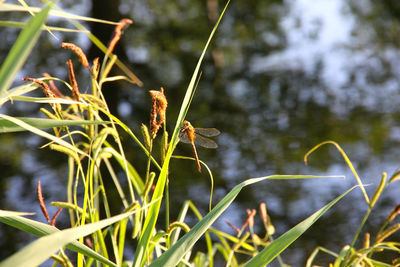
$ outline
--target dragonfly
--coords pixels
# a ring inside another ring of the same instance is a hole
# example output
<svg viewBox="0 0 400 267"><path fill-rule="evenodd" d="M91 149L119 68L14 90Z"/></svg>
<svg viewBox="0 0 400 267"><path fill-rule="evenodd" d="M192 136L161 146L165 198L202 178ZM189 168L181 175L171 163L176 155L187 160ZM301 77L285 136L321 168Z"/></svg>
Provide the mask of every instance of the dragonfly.
<svg viewBox="0 0 400 267"><path fill-rule="evenodd" d="M218 147L217 143L210 139L204 136L211 137L216 136L220 134L220 131L215 128L194 128L189 121L184 120L180 130L179 138L181 142L186 143L191 143L192 147L197 166L199 172L201 172L201 168L195 144L206 148L210 148L214 149Z"/></svg>

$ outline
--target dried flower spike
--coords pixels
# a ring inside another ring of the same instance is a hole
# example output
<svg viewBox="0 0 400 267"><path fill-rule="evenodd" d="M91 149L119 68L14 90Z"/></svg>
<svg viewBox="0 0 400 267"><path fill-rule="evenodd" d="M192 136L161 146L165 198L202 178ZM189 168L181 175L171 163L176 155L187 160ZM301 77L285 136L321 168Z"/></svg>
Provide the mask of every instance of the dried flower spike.
<svg viewBox="0 0 400 267"><path fill-rule="evenodd" d="M41 209L43 214L48 222L49 223L50 223L50 219L45 205L42 193L41 185L40 181L38 181L37 188L37 195L39 203Z"/></svg>
<svg viewBox="0 0 400 267"><path fill-rule="evenodd" d="M59 208L58 210L52 218L51 223L52 226L55 226L56 220L59 215L63 209L64 208Z"/></svg>
<svg viewBox="0 0 400 267"><path fill-rule="evenodd" d="M91 248L93 248L93 244L90 238L91 237L86 237L85 240L86 245Z"/></svg>
<svg viewBox="0 0 400 267"><path fill-rule="evenodd" d="M241 229L239 229L228 221L229 220L225 220L225 224L226 223L235 231L236 231L239 235L241 231L239 230Z"/></svg>
<svg viewBox="0 0 400 267"><path fill-rule="evenodd" d="M128 26L133 23L133 21L129 19L122 19L122 21L121 19L116 27L115 27L113 35L108 47L107 54L112 53L115 47L115 46L120 39L123 33L123 30Z"/></svg>
<svg viewBox="0 0 400 267"><path fill-rule="evenodd" d="M28 81L33 82L41 86L45 95L50 98L57 98L57 97L46 83L38 79L28 77L21 79L24 81ZM54 111L60 111L61 109L61 108L60 104L56 103L50 103Z"/></svg>
<svg viewBox="0 0 400 267"><path fill-rule="evenodd" d="M50 89L56 96L56 97L63 98L64 96L59 90L56 86L53 80L50 80L48 81ZM43 76L47 78L51 78L52 77L51 75L47 73L43 73Z"/></svg>
<svg viewBox="0 0 400 267"><path fill-rule="evenodd" d="M267 209L265 201L264 203L263 201L260 205L260 212L261 218L264 224L267 224L268 220L267 213Z"/></svg>
<svg viewBox="0 0 400 267"><path fill-rule="evenodd" d="M165 95L164 94L164 89L162 86L159 91L154 90L150 90L149 92L152 98L152 107L150 117L150 126L152 138L154 139L156 135L158 130L164 122L166 118L166 111L168 103ZM158 122L157 120L157 114L160 118Z"/></svg>
<svg viewBox="0 0 400 267"><path fill-rule="evenodd" d="M251 210L250 209L246 209L246 211L248 215L247 219L246 220L242 226L241 228L242 232L247 226L248 225L250 225L251 228L254 224L254 217L256 213L256 210L255 209Z"/></svg>
<svg viewBox="0 0 400 267"><path fill-rule="evenodd" d="M67 62L68 68L69 78L70 84L72 88L73 97L75 101L80 101L80 95L78 85L75 76L72 60L68 60Z"/></svg>
<svg viewBox="0 0 400 267"><path fill-rule="evenodd" d="M70 43L63 42L62 44L62 48L67 49L69 49L73 51L77 55L78 55L80 61L85 68L89 70L89 64L86 56L82 50L81 48L74 44Z"/></svg>
<svg viewBox="0 0 400 267"><path fill-rule="evenodd" d="M91 70L92 75L94 80L96 80L98 76L100 67L99 61L99 57L97 57L93 60L93 64Z"/></svg>
<svg viewBox="0 0 400 267"><path fill-rule="evenodd" d="M398 215L400 214L400 204L397 204L393 209L390 214L389 213L388 220L386 221L390 222L394 220L397 216Z"/></svg>
<svg viewBox="0 0 400 267"><path fill-rule="evenodd" d="M254 216L256 215L256 211L255 209L249 210L251 209L247 209L246 211L248 215L248 220L247 218L249 226L250 227L252 228L254 225Z"/></svg>

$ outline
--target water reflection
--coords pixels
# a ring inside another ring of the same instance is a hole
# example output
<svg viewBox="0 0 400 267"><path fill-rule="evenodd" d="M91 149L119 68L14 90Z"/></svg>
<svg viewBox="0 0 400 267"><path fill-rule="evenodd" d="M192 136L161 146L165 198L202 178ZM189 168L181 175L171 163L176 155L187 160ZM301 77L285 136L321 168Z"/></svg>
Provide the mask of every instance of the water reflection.
<svg viewBox="0 0 400 267"><path fill-rule="evenodd" d="M392 174L398 167L399 127L399 41L398 34L400 9L396 1L305 1L277 1L236 1L232 2L202 67L203 73L196 96L188 114L188 120L200 127L216 127L223 132L218 141L220 148L216 151L199 150L200 156L215 171L216 201L237 184L247 178L275 174L346 174L346 180L274 182L266 182L244 190L230 213L230 220L236 223L245 213L245 208L253 208L266 201L279 234L300 221L356 182L336 149L325 147L310 157L310 167L303 166L302 158L308 149L325 140L335 140L343 147L366 183L378 184L382 170ZM169 105L167 117L169 128L173 127L186 88L202 48L211 29L204 2L182 1L166 5L153 1L121 1L120 12L134 20L134 25L125 32L123 43L119 47L126 55L125 59L145 84L143 89L119 82L112 91L111 104L123 119L137 132L141 123L148 121L150 103L147 90L165 87ZM365 211L360 192L355 192L316 225L284 255L288 263L297 266L318 244L336 250L349 242L361 218L353 213ZM193 165L175 159L172 163L171 200L177 205L189 197L206 212L208 204L209 181L207 177L198 175ZM24 69L25 73L34 74L52 70L57 77L66 77L64 62L69 55L43 34L42 41ZM23 176L38 179L38 168L31 168L31 160L14 160L10 169L5 162L8 158L2 157L2 169L8 169L8 182L1 187L12 192L14 175L22 172ZM65 168L65 161L54 162L53 152L37 151L34 143L31 152L36 162L44 163L40 170ZM128 142L126 150L132 162L136 162L139 170L143 160L137 153L137 148ZM88 49L86 40L80 36L65 34L60 41L76 41ZM391 199L381 202L385 213L399 198L390 190ZM47 181L55 186L67 177L53 174ZM178 155L191 155L190 147L178 145ZM2 208L9 207L10 195L1 192ZM7 112L29 114L23 109L8 105ZM34 192L34 183L25 180L27 192ZM17 196L25 201L35 196L27 193ZM14 154L20 154L27 148L17 146ZM2 145L1 155L9 155L8 149ZM0 47L3 56L6 50L4 45ZM217 227L226 227L221 220ZM86 80L84 72L79 79ZM84 10L72 10L78 14ZM13 138L4 134L1 138ZM43 54L53 55L43 58Z"/></svg>

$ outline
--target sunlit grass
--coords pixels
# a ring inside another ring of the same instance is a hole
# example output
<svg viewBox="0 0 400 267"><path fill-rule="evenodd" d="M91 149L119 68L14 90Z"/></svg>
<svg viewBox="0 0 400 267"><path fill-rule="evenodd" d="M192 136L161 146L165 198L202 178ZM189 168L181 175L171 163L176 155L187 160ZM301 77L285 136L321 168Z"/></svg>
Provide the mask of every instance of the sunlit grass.
<svg viewBox="0 0 400 267"><path fill-rule="evenodd" d="M57 216L50 219L45 202L41 200L41 208L49 223L45 224L25 218L19 213L8 211L0 211L0 221L22 231L32 233L41 237L1 262L1 266L36 266L49 258L64 266L90 266L95 263L113 266L213 266L217 258L224 259L227 266L264 266L276 258L282 267L286 261L278 256L317 221L321 216L354 188L349 189L314 213L279 237L275 238L274 226L264 203L259 206L259 214L264 226L263 233L256 233L254 229L255 209L249 209L242 226L234 226L228 222L237 234L231 235L211 226L231 204L244 187L249 185L276 180L334 178L330 176L298 175L270 175L263 177L247 179L237 185L214 206L211 205L212 190L209 211L204 216L189 199L181 205L178 217L170 218L169 193L174 190L167 185L170 174L169 164L172 157L182 161L188 159L173 153L179 141L180 127L187 114L198 83L202 61L228 5L224 8L203 49L183 99L173 132L167 132L168 101L163 90L150 92L152 97L150 123L143 123L140 133L136 133L111 113L101 89L104 83L124 80L141 86L141 81L113 53L113 47L107 47L81 25L76 19L94 20L75 16L52 8L51 4L41 10L31 7L30 11L36 14L24 28L3 64L0 73L0 104L9 104L13 101L21 101L31 105L48 103L48 109L40 109L47 118L17 118L0 113L0 132L29 131L50 141L41 149L51 149L59 152L68 158L68 183L66 187L67 202L53 201L51 205L68 211L71 228L60 230L55 227ZM54 77L27 78L25 83L9 90L10 86L36 41L40 31L53 29L44 26L48 13L58 15L72 21L80 31L87 33L89 39L104 52L105 58L87 62L83 59L85 52L71 43L63 46L73 53L77 53L85 68L87 79L91 81L92 93L82 94L74 75L73 64L68 65L69 81L63 81ZM339 145L332 141L325 141L312 149L305 155L305 160L321 146L331 143L338 149L356 178L357 187L362 190L368 210L350 245L343 244L343 251L333 252L319 246L306 262L310 267L320 251L333 256L333 266L390 266L372 259L375 254L385 250L399 251L399 243L387 241L400 227L392 222L399 212L398 206L390 213L373 242L367 234L362 249L354 247L361 231L380 197L388 185L397 179L397 174L388 180L384 173L373 197L368 197L362 182L349 158ZM138 145L138 151L147 162L146 170L143 174L136 170L135 163L128 160L124 150L124 142L132 142ZM102 179L110 175L123 206L119 215L112 216L109 202L113 201ZM123 20L116 24L115 39L109 43L115 45L121 36L122 28L128 26L130 20ZM135 256L129 259L124 253L127 241L136 239ZM162 139L162 150L160 158L154 157L153 144L155 139ZM54 81L72 91L69 96L59 95ZM206 239L207 251L198 251L195 247L197 242L202 236ZM185 220L191 212L199 221L193 226L186 225ZM124 71L125 76L109 76L112 67L118 67ZM44 90L44 97L31 97L23 95L34 90ZM162 210L166 215L164 227L156 227ZM125 176L127 187L123 187L118 175L122 170ZM72 259L68 258L65 248L75 252ZM42 193L38 184L37 199L42 200ZM122 140L121 133L127 134L130 139ZM205 165L212 182L212 170ZM24 7L13 6L14 10L24 10ZM23 46L29 47L28 51L20 52ZM78 191L84 192L83 197L79 197ZM52 133L42 129L52 128Z"/></svg>

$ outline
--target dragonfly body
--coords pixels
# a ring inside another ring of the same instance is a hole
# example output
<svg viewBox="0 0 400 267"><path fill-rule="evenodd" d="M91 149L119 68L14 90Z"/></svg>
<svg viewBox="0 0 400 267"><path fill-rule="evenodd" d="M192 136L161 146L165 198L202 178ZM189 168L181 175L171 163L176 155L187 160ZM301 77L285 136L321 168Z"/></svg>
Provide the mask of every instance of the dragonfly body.
<svg viewBox="0 0 400 267"><path fill-rule="evenodd" d="M208 138L204 137L205 136L211 137L216 136L220 134L219 130L212 128L194 128L189 122L185 120L181 126L180 135L180 140L184 143L191 143L193 152L196 161L197 167L199 172L201 172L201 168L197 152L195 145L199 145L206 148L217 148L218 146L214 141Z"/></svg>

